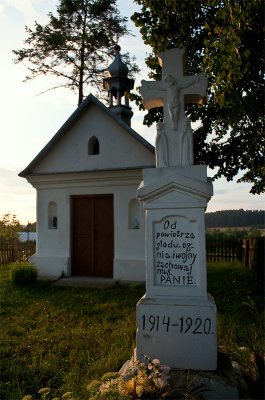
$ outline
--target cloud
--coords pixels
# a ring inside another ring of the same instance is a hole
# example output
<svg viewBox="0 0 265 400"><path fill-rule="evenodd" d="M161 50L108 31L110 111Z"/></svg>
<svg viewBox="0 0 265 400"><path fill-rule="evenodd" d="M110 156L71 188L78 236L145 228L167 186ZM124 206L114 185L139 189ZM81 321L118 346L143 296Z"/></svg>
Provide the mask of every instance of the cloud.
<svg viewBox="0 0 265 400"><path fill-rule="evenodd" d="M18 169L14 168L14 169L1 168L0 166L0 186L1 198L4 192L5 193L9 191L10 189L20 191L21 188L25 188L25 182L28 187L30 187L30 186L26 181L26 180L18 176L19 171L23 170L22 169L22 168Z"/></svg>
<svg viewBox="0 0 265 400"><path fill-rule="evenodd" d="M4 7L11 7L15 9L23 15L27 17L34 18L35 18L39 15L38 14L33 4L33 1L31 0L22 0L24 1L18 0L3 0L3 2L1 6L3 11Z"/></svg>
<svg viewBox="0 0 265 400"><path fill-rule="evenodd" d="M41 24L47 22L47 16L48 12L56 12L56 0L1 0L0 11L1 15L6 15L12 25L17 19L18 24L20 21L23 18L25 23L31 25L35 19ZM21 18L16 18L14 10L15 10Z"/></svg>
<svg viewBox="0 0 265 400"><path fill-rule="evenodd" d="M1 195L0 208L0 218L5 214L9 212L16 215L20 221L20 222L25 223L29 220L31 221L35 221L36 207L36 191L26 180L21 178L17 176L18 171L15 169L0 168L0 191Z"/></svg>
<svg viewBox="0 0 265 400"><path fill-rule="evenodd" d="M216 195L226 195L227 194L227 190L223 189L218 189L220 190L215 190L214 193Z"/></svg>

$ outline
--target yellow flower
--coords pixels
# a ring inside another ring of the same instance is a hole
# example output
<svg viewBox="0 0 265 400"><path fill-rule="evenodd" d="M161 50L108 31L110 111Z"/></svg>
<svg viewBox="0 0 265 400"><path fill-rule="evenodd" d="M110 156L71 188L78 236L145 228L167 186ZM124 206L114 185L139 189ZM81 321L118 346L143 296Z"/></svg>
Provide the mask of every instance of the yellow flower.
<svg viewBox="0 0 265 400"><path fill-rule="evenodd" d="M143 385L147 380L147 376L144 371L139 371L139 372L136 379L138 385Z"/></svg>
<svg viewBox="0 0 265 400"><path fill-rule="evenodd" d="M135 391L135 379L133 378L128 381L126 381L120 382L120 389L122 393L122 394L129 395L133 395Z"/></svg>
<svg viewBox="0 0 265 400"><path fill-rule="evenodd" d="M32 396L31 395L27 395L23 397L22 400L32 400Z"/></svg>
<svg viewBox="0 0 265 400"><path fill-rule="evenodd" d="M48 394L50 392L50 388L48 387L44 387L46 388L42 388L37 392L40 394L45 395L43 394Z"/></svg>
<svg viewBox="0 0 265 400"><path fill-rule="evenodd" d="M67 393L63 394L62 399L66 399L72 397L72 392L65 392Z"/></svg>
<svg viewBox="0 0 265 400"><path fill-rule="evenodd" d="M143 394L144 390L143 386L141 385L137 385L136 388L136 393L138 396L139 397Z"/></svg>

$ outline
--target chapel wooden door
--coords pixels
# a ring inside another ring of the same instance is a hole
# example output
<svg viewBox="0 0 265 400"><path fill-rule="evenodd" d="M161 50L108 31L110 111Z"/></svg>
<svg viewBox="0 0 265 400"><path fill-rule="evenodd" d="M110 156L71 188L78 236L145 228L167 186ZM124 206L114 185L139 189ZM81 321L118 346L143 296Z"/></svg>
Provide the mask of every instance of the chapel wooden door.
<svg viewBox="0 0 265 400"><path fill-rule="evenodd" d="M113 195L96 195L94 196L72 196L72 208L71 206L72 219L72 275L79 276L104 277L113 277L114 239L113 199Z"/></svg>

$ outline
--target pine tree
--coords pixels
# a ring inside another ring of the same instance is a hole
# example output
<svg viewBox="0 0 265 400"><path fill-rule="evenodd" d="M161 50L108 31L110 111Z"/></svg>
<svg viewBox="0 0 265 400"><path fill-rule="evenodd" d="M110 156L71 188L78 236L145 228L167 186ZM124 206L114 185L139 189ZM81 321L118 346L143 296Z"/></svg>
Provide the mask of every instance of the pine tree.
<svg viewBox="0 0 265 400"><path fill-rule="evenodd" d="M102 78L106 73L110 58L113 53L114 46L123 35L129 34L126 25L127 18L121 17L116 5L116 0L59 0L56 16L49 12L49 22L44 27L35 21L35 26L33 30L26 26L27 38L24 42L26 46L20 50L12 50L16 57L15 63L25 62L30 72L25 81L35 78L41 75L50 75L58 77L58 84L53 89L60 87L68 88L78 93L78 106L83 100L86 85L91 85L99 90L102 84ZM127 54L127 61L131 63L130 70L135 71L139 70Z"/></svg>

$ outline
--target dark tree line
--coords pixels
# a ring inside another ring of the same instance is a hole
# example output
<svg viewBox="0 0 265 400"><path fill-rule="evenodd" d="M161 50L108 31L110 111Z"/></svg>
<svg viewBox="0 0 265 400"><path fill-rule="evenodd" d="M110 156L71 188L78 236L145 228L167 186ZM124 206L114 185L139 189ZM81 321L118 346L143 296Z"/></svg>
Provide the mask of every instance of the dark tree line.
<svg viewBox="0 0 265 400"><path fill-rule="evenodd" d="M265 210L245 210L241 209L239 210L227 210L219 211L208 213L206 213L206 228L217 227L235 227L258 226L265 226Z"/></svg>

